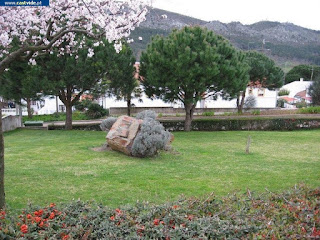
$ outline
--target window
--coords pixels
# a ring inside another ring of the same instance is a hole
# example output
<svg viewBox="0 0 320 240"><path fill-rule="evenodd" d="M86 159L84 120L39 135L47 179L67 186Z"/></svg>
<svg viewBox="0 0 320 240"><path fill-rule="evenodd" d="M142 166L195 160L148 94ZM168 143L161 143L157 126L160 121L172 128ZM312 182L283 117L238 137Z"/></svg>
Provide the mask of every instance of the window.
<svg viewBox="0 0 320 240"><path fill-rule="evenodd" d="M265 93L265 89L263 88L259 88L258 91L258 97L263 97Z"/></svg>

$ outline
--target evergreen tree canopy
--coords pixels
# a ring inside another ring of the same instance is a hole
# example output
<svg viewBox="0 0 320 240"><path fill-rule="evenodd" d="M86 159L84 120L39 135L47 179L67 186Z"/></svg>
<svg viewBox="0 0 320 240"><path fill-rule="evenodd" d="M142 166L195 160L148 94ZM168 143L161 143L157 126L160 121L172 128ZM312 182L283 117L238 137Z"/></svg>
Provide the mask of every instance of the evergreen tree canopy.
<svg viewBox="0 0 320 240"><path fill-rule="evenodd" d="M66 107L66 129L72 129L72 107L80 98L83 93L92 91L97 89L97 84L101 86L101 85L105 84L106 72L107 72L108 54L115 52L113 45L106 40L102 41L105 43L95 47L91 41L87 40L86 46L78 50L77 55L71 55L63 53L59 55L55 54L46 55L38 62L41 67L41 75L45 78L46 86L45 90L47 94L55 95L59 97Z"/></svg>
<svg viewBox="0 0 320 240"><path fill-rule="evenodd" d="M239 52L224 38L206 29L197 26L195 27L185 27L180 30L174 30L168 37L156 36L148 46L146 51L142 53L140 74L143 78L143 84L147 95L152 98L157 97L169 102L173 102L179 100L184 103L186 113L185 130L190 131L193 112L197 102L209 96L215 95L218 93L225 97L232 97L247 84L247 66L244 62L244 56Z"/></svg>
<svg viewBox="0 0 320 240"><path fill-rule="evenodd" d="M3 73L2 78L0 78L0 95L8 100L13 100L17 103L21 104L21 99L25 100L27 104L28 116L32 118L31 100L38 100L41 98L42 86L43 88L42 80L39 76L39 67L31 65L24 61L14 61L10 66L7 71Z"/></svg>
<svg viewBox="0 0 320 240"><path fill-rule="evenodd" d="M299 65L294 67L286 74L285 78L285 82L286 84L294 81L299 81L300 78L304 78L305 80L310 81L312 76L312 80L316 79L316 78L320 77L320 66L304 65Z"/></svg>
<svg viewBox="0 0 320 240"><path fill-rule="evenodd" d="M249 76L250 82L254 83L258 81L260 83L262 87L270 89L280 88L284 84L283 79L284 73L282 69L276 65L274 61L263 54L258 52L252 51L248 51L250 52L246 52L246 60L250 68L249 72Z"/></svg>
<svg viewBox="0 0 320 240"><path fill-rule="evenodd" d="M118 53L110 54L108 56L108 71L107 76L110 83L108 87L111 94L116 96L118 100L124 99L123 100L127 101L127 115L131 116L130 115L131 103L131 99L135 97L140 97L140 92L138 88L139 84L138 80L135 77L136 70L134 66L136 60L131 49L125 42L122 46L122 50Z"/></svg>
<svg viewBox="0 0 320 240"><path fill-rule="evenodd" d="M249 76L248 82L238 94L237 100L237 104L238 112L241 114L245 103L246 92L246 88L248 84L257 85L264 88L273 89L281 87L283 84L283 79L284 73L281 68L277 67L274 61L263 54L255 51L248 51L245 55L245 60L249 66L248 74Z"/></svg>
<svg viewBox="0 0 320 240"><path fill-rule="evenodd" d="M312 105L316 105L320 106L320 76L318 76L312 83L310 87L309 88L308 92L312 99Z"/></svg>
<svg viewBox="0 0 320 240"><path fill-rule="evenodd" d="M16 61L11 65L9 69L5 72L0 80L0 95L9 100L13 100L18 103L20 103L21 99L25 99L28 98L33 99L37 99L38 95L41 91L41 85L38 78L38 70L39 70L37 66L30 65L26 62Z"/></svg>

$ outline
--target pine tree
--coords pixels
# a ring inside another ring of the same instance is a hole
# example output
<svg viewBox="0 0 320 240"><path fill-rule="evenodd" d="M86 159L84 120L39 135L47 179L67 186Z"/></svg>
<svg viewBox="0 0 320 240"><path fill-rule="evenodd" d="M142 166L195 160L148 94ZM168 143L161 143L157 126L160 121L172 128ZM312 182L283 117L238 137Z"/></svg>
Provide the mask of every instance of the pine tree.
<svg viewBox="0 0 320 240"><path fill-rule="evenodd" d="M281 68L278 67L273 60L269 58L265 55L261 53L253 51L250 51L246 53L245 60L248 64L250 68L248 72L249 76L249 80L245 86L238 95L237 100L237 104L238 112L241 113L243 109L244 104L246 95L246 88L249 83L253 83L254 84L259 83L260 86L264 88L273 89L278 88L282 86L284 82L284 73Z"/></svg>
<svg viewBox="0 0 320 240"><path fill-rule="evenodd" d="M186 115L184 127L186 131L190 131L194 112L197 102L203 99L211 96L216 97L218 93L227 98L234 97L247 81L247 66L243 61L243 54L239 52L224 38L206 29L197 26L195 27L185 27L180 30L174 30L168 37L156 36L148 46L146 51L142 53L141 60L141 68L140 73L143 79L143 84L147 95L152 98L157 97L162 99L167 102L181 101L184 105Z"/></svg>
<svg viewBox="0 0 320 240"><path fill-rule="evenodd" d="M107 76L110 83L108 86L110 94L116 96L118 100L124 99L127 103L127 115L130 116L131 112L131 102L132 98L136 97L140 97L141 93L139 88L139 81L135 77L136 70L134 66L136 60L134 56L132 51L128 45L129 44L123 43L122 49L119 53L109 54L108 59L108 71Z"/></svg>

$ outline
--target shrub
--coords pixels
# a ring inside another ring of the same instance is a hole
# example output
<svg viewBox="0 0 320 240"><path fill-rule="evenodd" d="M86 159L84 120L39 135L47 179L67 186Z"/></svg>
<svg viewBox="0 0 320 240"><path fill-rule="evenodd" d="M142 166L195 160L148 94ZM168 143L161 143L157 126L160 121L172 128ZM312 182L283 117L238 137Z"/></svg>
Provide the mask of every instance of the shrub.
<svg viewBox="0 0 320 240"><path fill-rule="evenodd" d="M138 119L142 119L149 118L156 119L156 113L154 111L150 110L145 110L143 111L138 113L136 117Z"/></svg>
<svg viewBox="0 0 320 240"><path fill-rule="evenodd" d="M296 103L296 107L299 108L303 108L307 107L307 103L303 100L301 101Z"/></svg>
<svg viewBox="0 0 320 240"><path fill-rule="evenodd" d="M261 114L260 110L253 110L252 113L252 115L260 115Z"/></svg>
<svg viewBox="0 0 320 240"><path fill-rule="evenodd" d="M170 137L170 133L165 130L162 124L155 120L151 118L145 118L142 124L141 123L141 128L134 140L131 151L131 154L136 157L150 157L156 155L158 151L164 149Z"/></svg>
<svg viewBox="0 0 320 240"><path fill-rule="evenodd" d="M280 89L278 93L278 96L286 96L290 94L290 91L286 89Z"/></svg>
<svg viewBox="0 0 320 240"><path fill-rule="evenodd" d="M76 110L84 112L84 111L88 109L89 105L92 104L92 100L84 99L86 100L78 101L76 102L74 106L76 109Z"/></svg>
<svg viewBox="0 0 320 240"><path fill-rule="evenodd" d="M257 117L249 119L237 119L236 117L233 119L194 119L191 126L193 131L220 131L243 130L280 130L285 131L292 130L307 129L311 129L320 128L320 120L312 118L273 118L270 119L266 118ZM170 131L184 131L184 121L178 120L162 120L161 122L165 128Z"/></svg>
<svg viewBox="0 0 320 240"><path fill-rule="evenodd" d="M109 131L114 123L117 121L117 118L113 117L108 117L108 118L102 121L100 125L101 130L104 131Z"/></svg>
<svg viewBox="0 0 320 240"><path fill-rule="evenodd" d="M302 114L320 114L320 106L313 106L315 107L310 107L298 109L300 110L298 112Z"/></svg>
<svg viewBox="0 0 320 240"><path fill-rule="evenodd" d="M108 115L108 110L103 108L103 107L96 103L94 103L92 102L88 107L88 108L85 114L89 117L89 118L94 119L100 118L105 116Z"/></svg>
<svg viewBox="0 0 320 240"><path fill-rule="evenodd" d="M256 100L255 96L248 96L245 100L244 105L244 109L247 109L248 110L255 107L256 105Z"/></svg>
<svg viewBox="0 0 320 240"><path fill-rule="evenodd" d="M210 112L204 112L203 111L202 116L214 116L214 112L212 111Z"/></svg>
<svg viewBox="0 0 320 240"><path fill-rule="evenodd" d="M33 117L31 118L26 117L28 116L23 116L23 122L28 121L42 121L46 122L57 121L65 121L66 117L66 114L64 113L59 112L59 113L50 114L42 115L33 115ZM74 120L86 120L90 118L83 113L76 111L75 110L72 114L73 121Z"/></svg>
<svg viewBox="0 0 320 240"><path fill-rule="evenodd" d="M277 100L277 107L284 108L284 104L288 102L284 99L281 99L281 98Z"/></svg>
<svg viewBox="0 0 320 240"><path fill-rule="evenodd" d="M113 209L92 203L76 201L57 208L53 203L43 208L30 206L19 215L11 214L0 210L0 239L86 239L90 240L95 239L320 239L320 216L319 211L320 189L309 189L302 186L298 186L283 193L275 193L267 192L260 194L254 194L248 190L246 194L233 194L221 199L212 194L203 198L193 198L189 199L183 198L175 202L170 202L160 205L155 205L138 202L136 205Z"/></svg>

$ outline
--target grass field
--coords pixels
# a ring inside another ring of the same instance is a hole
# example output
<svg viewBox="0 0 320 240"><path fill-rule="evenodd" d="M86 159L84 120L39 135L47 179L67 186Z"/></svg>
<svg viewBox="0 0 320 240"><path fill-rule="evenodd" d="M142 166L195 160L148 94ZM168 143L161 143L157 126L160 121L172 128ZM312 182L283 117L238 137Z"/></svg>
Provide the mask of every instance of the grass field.
<svg viewBox="0 0 320 240"><path fill-rule="evenodd" d="M302 182L312 187L320 186L320 131L272 132L176 132L173 144L175 153L162 152L159 156L149 159L140 159L129 157L117 152L95 152L90 149L102 145L105 141L105 132L75 131L51 131L19 130L5 134L5 183L7 204L12 208L17 209L23 208L30 202L38 205L42 205L52 202L58 203L80 198L82 200L94 200L113 207L142 200L157 203L176 199L182 194L189 196L200 196L213 192L220 196L237 190L244 191L249 188L253 191L262 192L266 187L271 191L281 191ZM251 151L250 155L244 154L248 133L252 138Z"/></svg>

